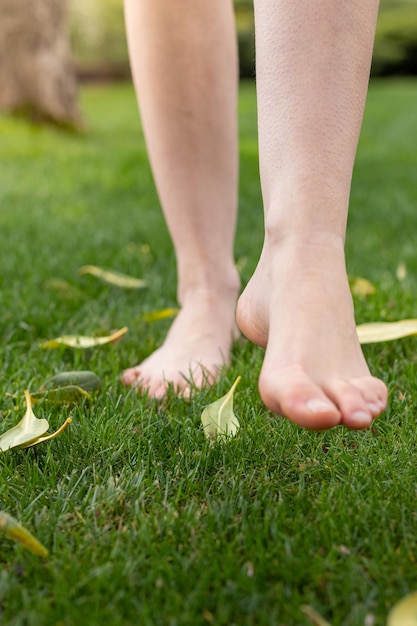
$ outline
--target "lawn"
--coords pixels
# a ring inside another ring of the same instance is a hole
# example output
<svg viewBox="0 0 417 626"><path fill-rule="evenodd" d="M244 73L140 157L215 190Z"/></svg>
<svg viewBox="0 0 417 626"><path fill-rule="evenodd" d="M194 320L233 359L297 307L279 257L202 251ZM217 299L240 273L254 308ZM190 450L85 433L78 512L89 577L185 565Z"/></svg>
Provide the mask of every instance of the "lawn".
<svg viewBox="0 0 417 626"><path fill-rule="evenodd" d="M144 314L176 305L174 256L153 185L132 89L122 86L84 87L81 98L89 130L83 137L30 126L18 119L0 118L1 201L0 222L1 270L1 433L23 417L25 388L34 391L59 371L91 369L103 379L102 394L73 408L39 403L34 409L37 417L48 417L52 430L71 415L73 422L59 438L27 450L9 451L0 455L0 508L19 519L51 552L45 561L0 535L0 622L9 626L139 625L144 626L304 626L312 623L300 608L308 604L335 626L383 625L389 608L417 586L417 494L416 441L417 338L364 347L373 372L384 379L390 388L390 406L369 431L356 433L340 428L324 433L307 432L269 413L260 400L256 386L263 351L242 341L235 346L232 364L217 384L196 394L190 404L171 396L162 407L125 390L118 381L120 370L141 360L161 342L170 320L146 322ZM417 81L375 82L371 86L354 175L347 245L349 275L366 277L375 285L375 294L356 298L357 323L417 317ZM249 277L260 249L263 229L258 175L254 87L246 83L241 90L241 194L236 254L244 283ZM235 410L242 426L235 439L210 445L205 438L199 418L204 407L225 393L238 375L243 376L235 396ZM65 334L103 335L126 325L130 330L120 343L86 350L42 350L41 341ZM124 290L77 273L83 264L93 264L147 279L149 287L140 291Z"/></svg>

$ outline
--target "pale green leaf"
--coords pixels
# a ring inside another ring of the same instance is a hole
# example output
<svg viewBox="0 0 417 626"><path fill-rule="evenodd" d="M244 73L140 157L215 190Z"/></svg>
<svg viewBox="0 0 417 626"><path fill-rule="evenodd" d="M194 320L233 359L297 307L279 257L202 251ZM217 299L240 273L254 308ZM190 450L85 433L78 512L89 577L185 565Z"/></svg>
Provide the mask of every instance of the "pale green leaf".
<svg viewBox="0 0 417 626"><path fill-rule="evenodd" d="M51 278L44 283L44 287L49 290L53 291L57 294L62 298L68 300L79 300L85 298L84 294L81 290L64 280L56 278Z"/></svg>
<svg viewBox="0 0 417 626"><path fill-rule="evenodd" d="M92 393L97 394L101 389L102 385L102 381L93 371L87 370L73 370L69 371L63 371L55 375L46 381L39 390L31 394L32 402L35 403L39 401L44 400L50 403L61 404L77 404L85 400L92 400Z"/></svg>
<svg viewBox="0 0 417 626"><path fill-rule="evenodd" d="M178 308L168 308L160 310L144 314L143 319L148 322L151 322L169 318L174 316L178 314L179 310Z"/></svg>
<svg viewBox="0 0 417 626"><path fill-rule="evenodd" d="M241 273L246 266L248 261L247 257L240 257L236 262L236 268L239 273Z"/></svg>
<svg viewBox="0 0 417 626"><path fill-rule="evenodd" d="M42 389L57 389L74 385L88 392L99 392L102 386L102 382L95 372L88 370L72 370L68 371L63 371L56 374L46 381L42 387Z"/></svg>
<svg viewBox="0 0 417 626"><path fill-rule="evenodd" d="M79 274L88 274L93 275L98 278L109 284L128 289L138 289L146 287L147 283L145 280L136 278L119 272L108 270L92 265L84 265L79 270Z"/></svg>
<svg viewBox="0 0 417 626"><path fill-rule="evenodd" d="M27 448L56 437L59 434L73 421L69 417L65 422L55 433L47 434L49 424L46 419L37 419L33 412L31 396L29 391L25 391L25 396L27 408L25 415L19 424L5 432L0 438L0 451L6 451L14 448L21 449Z"/></svg>
<svg viewBox="0 0 417 626"><path fill-rule="evenodd" d="M357 332L359 340L361 344L376 343L386 341L390 341L414 335L417 335L417 319L408 319L395 322L375 322L359 325L357 327Z"/></svg>
<svg viewBox="0 0 417 626"><path fill-rule="evenodd" d="M397 279L401 282L403 282L407 277L407 269L405 263L401 262L400 262L397 267L396 274Z"/></svg>
<svg viewBox="0 0 417 626"><path fill-rule="evenodd" d="M315 609L310 606L306 605L305 605L301 607L302 612L317 626L331 626L329 622L324 619Z"/></svg>
<svg viewBox="0 0 417 626"><path fill-rule="evenodd" d="M128 327L124 327L108 336L101 336L97 337L77 335L65 335L45 342L40 346L45 349L55 349L62 346L74 348L85 349L116 342L119 339L128 331Z"/></svg>
<svg viewBox="0 0 417 626"><path fill-rule="evenodd" d="M417 626L417 592L413 592L402 599L392 608L388 615L387 622L387 626Z"/></svg>
<svg viewBox="0 0 417 626"><path fill-rule="evenodd" d="M48 550L23 526L14 518L10 515L0 510L0 530L10 539L16 540L24 547L36 555L43 557L48 557Z"/></svg>
<svg viewBox="0 0 417 626"><path fill-rule="evenodd" d="M31 447L43 442L48 441L56 437L60 434L66 429L68 425L72 423L72 418L67 418L63 424L55 432L48 435L42 436L35 440L23 445L20 445L19 448L20 449Z"/></svg>
<svg viewBox="0 0 417 626"><path fill-rule="evenodd" d="M35 404L42 400L54 404L69 404L67 405L78 404L84 400L92 401L92 396L87 391L80 387L75 385L68 385L57 388L40 390L31 394L32 403Z"/></svg>
<svg viewBox="0 0 417 626"><path fill-rule="evenodd" d="M15 448L29 444L37 439L46 433L49 427L49 422L45 419L38 419L33 413L31 399L29 391L25 391L25 396L27 408L25 415L22 420L18 424L1 435L0 440L0 450L4 452L10 449Z"/></svg>
<svg viewBox="0 0 417 626"><path fill-rule="evenodd" d="M207 406L202 412L201 419L206 437L211 438L218 436L230 436L235 435L240 426L239 422L233 411L233 400L234 392L241 379L240 375L234 383L228 393L213 403Z"/></svg>

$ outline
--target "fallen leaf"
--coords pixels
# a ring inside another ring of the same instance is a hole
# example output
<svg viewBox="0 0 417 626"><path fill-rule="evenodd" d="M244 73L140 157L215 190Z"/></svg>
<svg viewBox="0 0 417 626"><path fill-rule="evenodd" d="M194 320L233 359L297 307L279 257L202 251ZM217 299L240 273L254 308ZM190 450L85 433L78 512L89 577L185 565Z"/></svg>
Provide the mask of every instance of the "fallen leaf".
<svg viewBox="0 0 417 626"><path fill-rule="evenodd" d="M361 297L365 297L369 295L372 295L376 293L376 289L374 285L368 280L362 277L349 277L349 281L351 292L355 295Z"/></svg>
<svg viewBox="0 0 417 626"><path fill-rule="evenodd" d="M401 262L400 262L397 267L396 274L397 279L401 282L402 282L406 279L407 275L407 269L405 263Z"/></svg>
<svg viewBox="0 0 417 626"><path fill-rule="evenodd" d="M417 592L413 592L402 599L397 603L394 606L388 614L387 622L387 626L417 626Z"/></svg>
<svg viewBox="0 0 417 626"><path fill-rule="evenodd" d="M101 380L94 372L87 370L80 370L76 371L66 371L58 373L45 382L39 390L31 394L32 401L35 402L42 400L58 404L76 404L86 399L92 400L91 392L97 393L101 390L102 384Z"/></svg>
<svg viewBox="0 0 417 626"><path fill-rule="evenodd" d="M211 438L218 436L231 436L235 435L240 426L239 422L233 411L233 396L236 388L241 379L240 375L234 383L228 393L213 403L207 406L202 412L201 419L206 437Z"/></svg>
<svg viewBox="0 0 417 626"><path fill-rule="evenodd" d="M44 283L44 287L57 293L63 298L67 300L79 300L85 298L85 296L83 292L66 281L61 279L51 278Z"/></svg>
<svg viewBox="0 0 417 626"><path fill-rule="evenodd" d="M33 405L40 401L44 400L53 404L77 404L86 399L90 401L92 400L92 396L87 391L80 387L75 385L70 385L52 389L44 389L31 393L31 398Z"/></svg>
<svg viewBox="0 0 417 626"><path fill-rule="evenodd" d="M78 335L65 335L45 342L41 344L41 347L45 349L55 349L63 346L67 347L85 349L103 345L117 341L122 336L129 330L126 326L121 329L114 332L110 335L106 336L95 337Z"/></svg>
<svg viewBox="0 0 417 626"><path fill-rule="evenodd" d="M0 440L0 450L4 452L4 451L24 445L36 440L47 432L49 425L48 421L45 419L39 419L33 414L31 400L29 391L25 391L25 395L27 407L26 413L23 418L18 424L1 435Z"/></svg>
<svg viewBox="0 0 417 626"><path fill-rule="evenodd" d="M303 605L301 608L302 612L317 626L331 626L329 622L327 622L316 610L311 607L307 605Z"/></svg>
<svg viewBox="0 0 417 626"><path fill-rule="evenodd" d="M365 626L374 626L374 625L376 622L376 617L373 613L369 613L365 616L364 625Z"/></svg>
<svg viewBox="0 0 417 626"><path fill-rule="evenodd" d="M25 394L26 404L27 406L25 415L21 421L14 427L3 433L0 437L0 451L4 452L11 449L16 448L22 449L36 445L44 441L54 438L59 434L73 421L68 417L64 424L54 433L48 435L47 433L49 426L47 419L40 419L35 416L32 409L32 404L30 392L26 389Z"/></svg>
<svg viewBox="0 0 417 626"><path fill-rule="evenodd" d="M238 271L240 274L247 264L248 260L247 257L239 257L241 258L237 259L236 266L237 271Z"/></svg>
<svg viewBox="0 0 417 626"><path fill-rule="evenodd" d="M75 386L87 392L100 392L102 385L101 379L93 371L87 370L73 370L71 371L64 371L55 375L45 382L41 389L48 390L65 388L68 386Z"/></svg>
<svg viewBox="0 0 417 626"><path fill-rule="evenodd" d="M169 318L177 315L180 309L176 308L168 308L157 311L147 313L143 315L143 319L148 322L151 322Z"/></svg>
<svg viewBox="0 0 417 626"><path fill-rule="evenodd" d="M53 433L40 437L34 441L33 441L28 444L19 446L19 448L25 448L32 447L38 444L43 442L48 441L56 437L60 434L66 429L68 425L72 423L72 418L67 418L63 424Z"/></svg>
<svg viewBox="0 0 417 626"><path fill-rule="evenodd" d="M395 322L375 322L358 325L357 330L358 337L361 344L376 343L386 341L390 341L413 335L417 335L417 319L408 319Z"/></svg>
<svg viewBox="0 0 417 626"><path fill-rule="evenodd" d="M145 256L150 254L151 250L149 244L141 244L140 249L140 253Z"/></svg>
<svg viewBox="0 0 417 626"><path fill-rule="evenodd" d="M0 510L0 530L10 539L16 540L24 547L36 555L43 557L47 557L49 553L47 549L23 526L14 518L10 515Z"/></svg>
<svg viewBox="0 0 417 626"><path fill-rule="evenodd" d="M81 275L88 274L94 275L109 284L128 289L138 289L146 287L147 283L145 280L136 278L119 272L107 270L93 265L85 265L78 269Z"/></svg>

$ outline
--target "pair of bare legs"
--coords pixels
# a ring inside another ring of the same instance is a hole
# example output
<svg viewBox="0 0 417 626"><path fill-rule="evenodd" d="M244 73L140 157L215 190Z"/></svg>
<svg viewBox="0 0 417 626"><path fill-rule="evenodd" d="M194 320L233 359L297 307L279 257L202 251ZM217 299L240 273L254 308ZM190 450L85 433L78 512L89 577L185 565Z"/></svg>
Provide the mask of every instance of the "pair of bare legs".
<svg viewBox="0 0 417 626"><path fill-rule="evenodd" d="M310 429L326 429L342 423L352 429L366 429L387 404L387 387L370 374L357 339L353 307L346 274L344 244L352 172L366 96L378 4L377 0L338 3L331 0L291 2L284 0L255 0L257 86L260 165L264 210L265 240L257 269L237 303L237 323L247 338L266 349L259 381L260 396L272 411ZM235 313L240 283L233 259L237 198L237 60L232 0L126 0L126 21L133 74L153 172L177 258L179 312L162 346L141 364L123 372L124 383L148 390L150 396L163 397L169 382L180 392L187 391L190 372L197 387L216 375L221 365L228 362L233 339L237 332Z"/></svg>

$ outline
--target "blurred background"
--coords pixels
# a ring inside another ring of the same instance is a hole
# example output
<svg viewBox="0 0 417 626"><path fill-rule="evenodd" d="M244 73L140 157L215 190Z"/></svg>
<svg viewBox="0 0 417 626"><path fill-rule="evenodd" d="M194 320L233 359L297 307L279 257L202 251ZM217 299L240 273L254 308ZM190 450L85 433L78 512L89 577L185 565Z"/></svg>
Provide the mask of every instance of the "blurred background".
<svg viewBox="0 0 417 626"><path fill-rule="evenodd" d="M123 0L35 0L0 0L1 19L0 26L0 110L19 112L39 121L46 120L64 125L82 126L82 118L77 102L77 83L81 81L104 81L128 79L130 75L123 16ZM371 76L417 75L417 0L381 0ZM240 73L242 78L249 79L254 78L254 25L252 0L235 0L236 19L240 56Z"/></svg>
<svg viewBox="0 0 417 626"><path fill-rule="evenodd" d="M123 0L70 0L69 8L72 40L77 68L82 76L110 74L115 76L128 74L128 64L123 21ZM382 0L376 36L374 59L372 71L373 75L382 76L393 74L417 74L417 0ZM241 75L248 78L254 76L254 37L253 4L252 0L235 0L235 5L240 53Z"/></svg>

